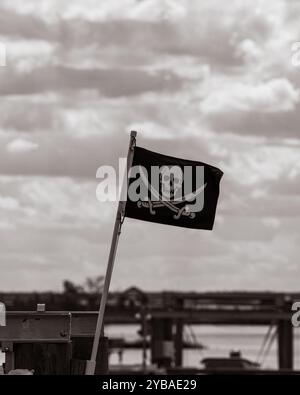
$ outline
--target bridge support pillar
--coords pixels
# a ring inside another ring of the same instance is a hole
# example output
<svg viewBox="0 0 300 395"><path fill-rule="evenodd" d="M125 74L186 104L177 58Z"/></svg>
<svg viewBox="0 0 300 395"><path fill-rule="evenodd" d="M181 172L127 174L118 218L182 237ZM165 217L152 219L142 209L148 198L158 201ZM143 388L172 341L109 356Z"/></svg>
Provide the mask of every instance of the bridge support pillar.
<svg viewBox="0 0 300 395"><path fill-rule="evenodd" d="M171 366L174 359L174 353L173 330L173 323L172 319L166 318L152 318L151 327L151 353L152 363L156 363L158 367L163 367L167 368Z"/></svg>
<svg viewBox="0 0 300 395"><path fill-rule="evenodd" d="M176 367L180 367L183 366L183 320L181 319L177 319L176 322L175 344L175 365Z"/></svg>
<svg viewBox="0 0 300 395"><path fill-rule="evenodd" d="M277 325L278 335L278 359L279 369L293 369L293 328L291 322L286 320L280 320Z"/></svg>

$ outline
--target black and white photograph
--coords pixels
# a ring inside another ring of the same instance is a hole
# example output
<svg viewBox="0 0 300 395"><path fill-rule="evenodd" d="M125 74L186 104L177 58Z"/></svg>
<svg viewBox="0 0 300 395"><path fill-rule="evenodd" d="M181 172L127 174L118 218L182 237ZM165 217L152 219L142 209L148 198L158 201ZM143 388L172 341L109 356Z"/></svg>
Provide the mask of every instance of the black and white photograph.
<svg viewBox="0 0 300 395"><path fill-rule="evenodd" d="M141 390L188 390L199 392L205 376L246 375L251 380L258 375L300 375L300 0L44 0L0 0L0 386L5 375L67 376L74 386L71 376L97 376L98 390L137 392Z"/></svg>

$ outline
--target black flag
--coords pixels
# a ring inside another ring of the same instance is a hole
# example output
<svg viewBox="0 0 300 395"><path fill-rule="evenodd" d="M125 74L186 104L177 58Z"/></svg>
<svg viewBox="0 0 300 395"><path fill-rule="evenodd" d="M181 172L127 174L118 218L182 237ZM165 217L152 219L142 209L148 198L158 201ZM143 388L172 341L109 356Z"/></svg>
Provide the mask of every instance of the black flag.
<svg viewBox="0 0 300 395"><path fill-rule="evenodd" d="M125 216L142 220L176 226L198 229L212 230L214 222L219 192L219 186L223 173L220 169L205 163L176 158L153 152L140 147L135 147L133 161L129 181Z"/></svg>

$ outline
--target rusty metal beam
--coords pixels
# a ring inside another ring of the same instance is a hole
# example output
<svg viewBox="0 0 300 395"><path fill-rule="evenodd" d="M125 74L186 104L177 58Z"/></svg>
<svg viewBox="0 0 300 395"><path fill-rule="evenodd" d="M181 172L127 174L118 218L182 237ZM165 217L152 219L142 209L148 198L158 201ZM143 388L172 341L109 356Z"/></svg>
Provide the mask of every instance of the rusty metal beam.
<svg viewBox="0 0 300 395"><path fill-rule="evenodd" d="M66 312L58 313L47 312L43 313L33 312L8 312L6 319L6 326L0 327L0 342L5 342L9 341L14 343L21 342L40 342L45 343L56 342L66 342L70 341L71 335L71 313Z"/></svg>

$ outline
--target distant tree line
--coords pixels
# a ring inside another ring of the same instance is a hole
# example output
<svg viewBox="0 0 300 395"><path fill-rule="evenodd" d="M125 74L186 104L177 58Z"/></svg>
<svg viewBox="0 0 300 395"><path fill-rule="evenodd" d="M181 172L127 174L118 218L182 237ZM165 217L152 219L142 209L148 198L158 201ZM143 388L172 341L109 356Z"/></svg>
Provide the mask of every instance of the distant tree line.
<svg viewBox="0 0 300 395"><path fill-rule="evenodd" d="M66 294L93 294L97 293L98 294L102 292L104 281L104 277L102 276L98 276L94 278L90 277L89 277L85 280L83 284L76 284L69 280L64 280L63 283L63 293Z"/></svg>

